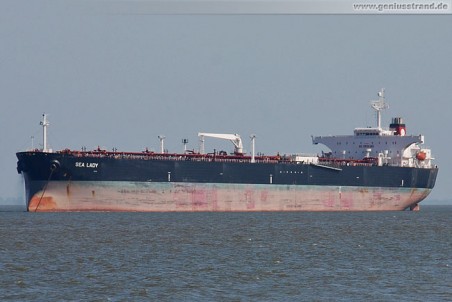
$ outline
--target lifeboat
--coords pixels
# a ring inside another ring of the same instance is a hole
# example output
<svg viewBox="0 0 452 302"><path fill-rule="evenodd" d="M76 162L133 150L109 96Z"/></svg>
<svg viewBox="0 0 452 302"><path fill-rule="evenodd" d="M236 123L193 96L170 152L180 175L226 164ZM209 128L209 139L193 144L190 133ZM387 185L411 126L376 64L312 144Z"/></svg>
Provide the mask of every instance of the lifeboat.
<svg viewBox="0 0 452 302"><path fill-rule="evenodd" d="M421 161L425 160L427 156L426 152L422 151L419 151L416 155L417 160Z"/></svg>

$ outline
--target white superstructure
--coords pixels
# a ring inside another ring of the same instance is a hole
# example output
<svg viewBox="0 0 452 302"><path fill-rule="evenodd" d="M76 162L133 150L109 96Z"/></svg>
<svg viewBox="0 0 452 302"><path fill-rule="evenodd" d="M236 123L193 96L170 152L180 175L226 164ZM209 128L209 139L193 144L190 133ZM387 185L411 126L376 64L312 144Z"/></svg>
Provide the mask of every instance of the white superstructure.
<svg viewBox="0 0 452 302"><path fill-rule="evenodd" d="M324 156L337 159L352 160L358 160L370 158L376 158L379 165L384 165L432 168L432 159L431 150L422 147L424 140L424 135L406 135L406 128L401 117L393 118L388 130L381 127L381 110L388 108L384 100L384 89L378 93L380 100L371 102L371 106L377 111L377 126L365 128L354 128L354 135L324 136L312 137L313 144L323 144L329 148L332 152L324 154Z"/></svg>

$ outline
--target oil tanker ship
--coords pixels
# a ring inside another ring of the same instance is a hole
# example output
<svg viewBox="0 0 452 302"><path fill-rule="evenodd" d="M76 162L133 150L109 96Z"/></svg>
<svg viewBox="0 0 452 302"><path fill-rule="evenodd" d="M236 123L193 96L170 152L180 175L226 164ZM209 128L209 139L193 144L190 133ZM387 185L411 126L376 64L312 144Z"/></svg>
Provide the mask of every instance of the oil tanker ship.
<svg viewBox="0 0 452 302"><path fill-rule="evenodd" d="M393 118L389 128L383 129L381 125L381 111L387 107L382 90L377 101L370 102L377 115L377 127L355 128L353 135L327 136L312 137L313 144L324 144L329 150L319 155L297 154L255 155L254 141L256 136L251 136L252 153L244 154L241 137L236 134L199 133L200 143L199 151L176 153L164 152L162 135L160 152L151 152L147 150L140 152L111 152L101 149L76 151L67 149L54 151L47 148L47 128L49 124L45 114L41 123L43 130L43 148L17 153L17 171L24 176L27 211L147 211L151 212L236 211L367 211L418 210L420 202L428 196L435 184L438 168L434 165L430 149L423 148L424 139L423 135L406 135L406 127L401 118ZM204 140L209 137L230 140L234 145L234 153L222 152L204 153Z"/></svg>

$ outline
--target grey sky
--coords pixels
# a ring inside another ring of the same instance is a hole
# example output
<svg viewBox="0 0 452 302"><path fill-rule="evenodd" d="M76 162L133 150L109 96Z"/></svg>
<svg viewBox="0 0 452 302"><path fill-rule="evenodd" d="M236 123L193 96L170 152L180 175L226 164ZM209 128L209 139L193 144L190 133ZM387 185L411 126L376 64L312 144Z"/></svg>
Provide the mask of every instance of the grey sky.
<svg viewBox="0 0 452 302"><path fill-rule="evenodd" d="M311 144L310 135L351 134L354 127L375 125L375 117L368 103L383 86L390 108L383 113L383 125L387 125L393 116L404 116L409 134L423 134L440 168L437 184L429 198L429 203L449 201L451 196L452 166L450 137L452 105L452 15L160 15L113 12L106 1L89 2L81 1L0 1L0 87L2 103L0 118L1 135L0 146L0 190L2 198L15 199L22 194L22 181L16 170L15 152L31 148L31 136L35 137L35 148L41 141L40 119L43 112L49 113L49 142L53 149L72 149L104 147L127 151L140 151L147 147L158 151L158 134L166 135L165 148L177 153L183 149L181 138L189 138L189 149L198 149L197 132L240 133L244 139L245 149L250 150L248 135L257 134L256 151L269 154L304 152L316 153L323 149ZM206 150L221 149L232 150L232 145L209 138L206 142ZM119 1L124 8L130 9L128 1ZM131 3L133 12L137 10L137 1Z"/></svg>

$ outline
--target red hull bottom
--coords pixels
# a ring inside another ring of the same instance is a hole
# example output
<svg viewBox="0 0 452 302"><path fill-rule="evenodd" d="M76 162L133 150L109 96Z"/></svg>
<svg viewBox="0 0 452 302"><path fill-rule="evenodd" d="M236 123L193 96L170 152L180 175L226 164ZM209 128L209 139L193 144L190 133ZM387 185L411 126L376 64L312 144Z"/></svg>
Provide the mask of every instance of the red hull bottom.
<svg viewBox="0 0 452 302"><path fill-rule="evenodd" d="M268 211L385 211L404 210L418 203L429 195L431 189L402 188L358 187L322 186L268 185L236 184L167 183L117 182L63 182L55 181L49 183L45 192L40 191L31 196L28 205L28 210L34 212L85 211L176 212L209 212L213 211L224 212Z"/></svg>

